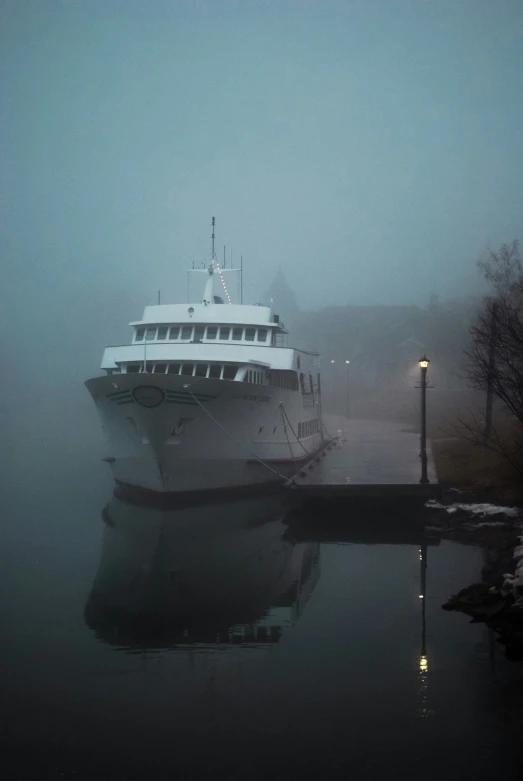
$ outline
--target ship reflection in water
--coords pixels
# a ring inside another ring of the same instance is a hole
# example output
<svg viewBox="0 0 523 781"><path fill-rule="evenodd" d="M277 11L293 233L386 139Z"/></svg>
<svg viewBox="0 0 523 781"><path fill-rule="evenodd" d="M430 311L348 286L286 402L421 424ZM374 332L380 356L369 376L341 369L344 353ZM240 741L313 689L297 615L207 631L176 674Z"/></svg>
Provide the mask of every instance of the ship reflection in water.
<svg viewBox="0 0 523 781"><path fill-rule="evenodd" d="M278 642L285 627L293 624L300 615L319 577L319 542L298 542L288 531L280 498L243 500L232 503L167 510L132 504L115 495L101 513L105 524L100 562L85 609L85 620L99 640L126 649L157 649L191 645L234 644L264 645Z"/></svg>

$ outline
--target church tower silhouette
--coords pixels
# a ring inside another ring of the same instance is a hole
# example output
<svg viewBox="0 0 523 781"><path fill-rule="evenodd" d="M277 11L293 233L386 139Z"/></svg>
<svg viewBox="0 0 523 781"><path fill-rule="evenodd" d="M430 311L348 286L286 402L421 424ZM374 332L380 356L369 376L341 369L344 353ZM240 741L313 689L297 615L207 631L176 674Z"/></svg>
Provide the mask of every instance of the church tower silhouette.
<svg viewBox="0 0 523 781"><path fill-rule="evenodd" d="M289 284L284 274L280 263L276 274L269 288L265 294L265 299L268 303L272 298L272 307L274 312L280 315L280 318L288 325L300 311L296 296Z"/></svg>

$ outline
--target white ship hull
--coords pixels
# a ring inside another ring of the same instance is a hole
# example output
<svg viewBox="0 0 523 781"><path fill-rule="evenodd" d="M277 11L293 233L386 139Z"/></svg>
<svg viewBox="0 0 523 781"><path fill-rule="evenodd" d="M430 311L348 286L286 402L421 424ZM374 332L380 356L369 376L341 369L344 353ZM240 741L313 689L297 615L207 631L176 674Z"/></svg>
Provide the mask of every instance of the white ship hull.
<svg viewBox="0 0 523 781"><path fill-rule="evenodd" d="M116 482L131 489L169 494L212 492L281 482L295 472L300 463L314 455L322 445L321 431L297 440L298 424L305 420L320 420L319 404L304 399L300 392L256 384L203 378L153 374L127 374L93 378L86 385L96 404L106 436L108 448L106 459L111 465Z"/></svg>

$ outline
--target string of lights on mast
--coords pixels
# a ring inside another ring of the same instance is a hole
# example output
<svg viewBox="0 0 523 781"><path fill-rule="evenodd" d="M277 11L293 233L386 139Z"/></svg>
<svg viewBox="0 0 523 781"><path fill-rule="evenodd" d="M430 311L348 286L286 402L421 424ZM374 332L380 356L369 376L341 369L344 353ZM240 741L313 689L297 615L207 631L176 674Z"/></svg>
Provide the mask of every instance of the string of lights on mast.
<svg viewBox="0 0 523 781"><path fill-rule="evenodd" d="M212 220L212 260L215 264L217 268L222 284L223 288L228 300L228 304L232 305L232 300L228 290L226 284L220 265L215 255L215 235L214 231L215 225L215 218L213 215Z"/></svg>

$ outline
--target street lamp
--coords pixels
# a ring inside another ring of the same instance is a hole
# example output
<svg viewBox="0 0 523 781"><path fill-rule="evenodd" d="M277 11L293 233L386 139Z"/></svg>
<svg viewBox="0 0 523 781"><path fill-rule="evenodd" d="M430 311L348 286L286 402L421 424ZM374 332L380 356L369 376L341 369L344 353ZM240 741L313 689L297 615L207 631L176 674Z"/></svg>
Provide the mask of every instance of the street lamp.
<svg viewBox="0 0 523 781"><path fill-rule="evenodd" d="M350 373L349 375L350 360L346 359L345 361L346 367L346 417L350 419L350 394L349 383Z"/></svg>
<svg viewBox="0 0 523 781"><path fill-rule="evenodd" d="M425 355L419 360L421 375L421 418L420 451L422 472L421 474L420 483L425 484L430 482L427 475L427 462L426 439L426 393L427 385L426 378L429 361Z"/></svg>

